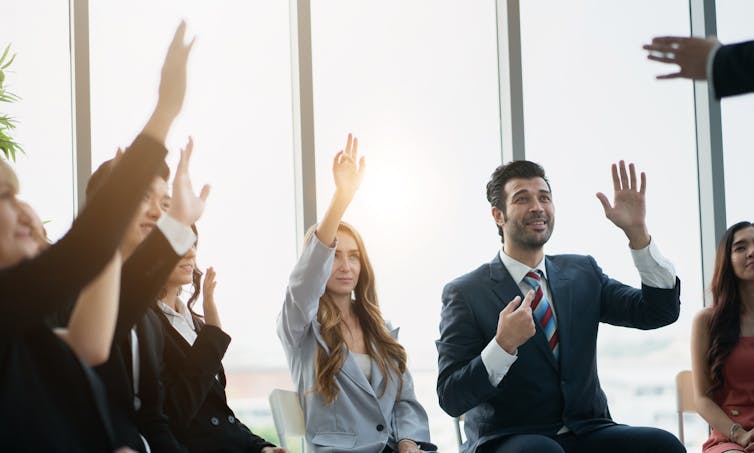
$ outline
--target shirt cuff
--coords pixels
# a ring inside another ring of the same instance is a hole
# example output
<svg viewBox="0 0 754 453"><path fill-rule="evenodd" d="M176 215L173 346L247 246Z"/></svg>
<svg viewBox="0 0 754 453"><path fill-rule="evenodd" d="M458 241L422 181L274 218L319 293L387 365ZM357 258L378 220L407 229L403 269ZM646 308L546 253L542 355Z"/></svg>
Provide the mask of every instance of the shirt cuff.
<svg viewBox="0 0 754 453"><path fill-rule="evenodd" d="M637 250L631 250L632 257L636 268L639 272L642 284L655 288L662 289L671 289L675 287L676 276L676 272L672 263L662 255L654 240L650 238L650 243L644 248Z"/></svg>
<svg viewBox="0 0 754 453"><path fill-rule="evenodd" d="M187 226L179 222L165 213L158 221L156 226L161 231L168 241L177 255L182 256L186 254L196 241L196 237L190 227Z"/></svg>
<svg viewBox="0 0 754 453"><path fill-rule="evenodd" d="M718 97L716 91L715 93L714 74L714 60L716 55L718 51L722 45L718 42L711 50L708 55L706 63L706 72L707 80L713 95L717 99Z"/></svg>
<svg viewBox="0 0 754 453"><path fill-rule="evenodd" d="M517 359L517 353L512 355L505 351L497 342L494 337L487 346L481 351L481 359L488 373L489 380L492 386L497 386L506 374L512 365Z"/></svg>

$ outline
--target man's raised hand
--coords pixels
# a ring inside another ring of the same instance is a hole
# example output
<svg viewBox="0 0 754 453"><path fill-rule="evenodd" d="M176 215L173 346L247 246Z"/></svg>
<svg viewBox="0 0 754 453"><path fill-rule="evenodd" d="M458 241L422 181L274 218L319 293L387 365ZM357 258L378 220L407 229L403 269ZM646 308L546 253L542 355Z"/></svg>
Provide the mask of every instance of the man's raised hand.
<svg viewBox="0 0 754 453"><path fill-rule="evenodd" d="M612 176L614 188L614 201L612 206L607 197L601 192L596 194L604 209L607 218L624 231L629 240L629 246L636 250L646 247L651 240L645 223L646 211L645 199L646 185L646 175L642 171L640 175L640 185L637 184L637 177L634 163L629 164L627 173L625 162L621 160L618 165L612 163Z"/></svg>
<svg viewBox="0 0 754 453"><path fill-rule="evenodd" d="M187 226L189 226L196 222L202 215L210 190L210 185L204 185L198 196L194 193L189 173L189 165L193 150L193 141L190 136L186 148L181 150L180 158L173 183L173 191L170 209L168 213L171 217Z"/></svg>

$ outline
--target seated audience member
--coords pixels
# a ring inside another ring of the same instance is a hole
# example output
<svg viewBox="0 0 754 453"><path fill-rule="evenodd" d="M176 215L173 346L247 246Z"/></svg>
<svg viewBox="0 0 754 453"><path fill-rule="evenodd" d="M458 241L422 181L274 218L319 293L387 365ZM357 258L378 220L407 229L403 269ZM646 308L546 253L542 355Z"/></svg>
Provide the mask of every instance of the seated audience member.
<svg viewBox="0 0 754 453"><path fill-rule="evenodd" d="M190 153L182 152L174 184L174 200L170 201L167 187L168 169L163 163L159 176L153 178L146 194L142 198L136 215L118 247L125 260L121 282L120 303L109 361L96 368L98 376L104 381L116 443L141 451L185 451L172 434L163 411L163 392L159 379L162 362L163 340L162 326L155 314L148 310L171 271L182 255L189 250L195 239L190 227L201 215L208 192L208 187L204 188L200 196L194 195L188 173ZM177 31L166 58L157 109L166 112L165 119L153 121L166 133L165 126L169 126L180 109L175 108L175 103L182 103L185 91L185 70L190 47L183 44L186 25L182 24ZM87 198L97 199L102 186L108 183L113 173L121 164L117 159L106 162L92 175L87 186ZM58 318L67 319L64 309ZM165 84L167 77L173 80L172 84Z"/></svg>
<svg viewBox="0 0 754 453"><path fill-rule="evenodd" d="M181 109L182 99L177 99L173 87L168 96L163 95L149 122L126 152L101 189L75 220L71 229L63 238L36 256L40 243L33 237L30 218L17 203L18 181L7 163L0 161L0 297L3 309L0 340L0 391L3 395L0 404L0 439L5 450L20 452L75 452L112 451L118 444L114 436L100 382L87 366L82 364L74 351L48 328L47 318L76 298L109 263L117 268L116 250L150 182L167 153L163 143L173 119ZM180 62L172 60L163 70L163 85L180 85Z"/></svg>
<svg viewBox="0 0 754 453"><path fill-rule="evenodd" d="M252 433L236 416L228 405L225 390L225 376L221 361L230 342L230 337L223 331L214 298L215 280L215 270L209 267L205 276L202 302L204 317L197 315L193 310L193 305L202 293L201 280L202 273L196 266L196 243L172 271L162 292L161 298L153 308L161 321L165 332L164 366L161 378L166 390L165 409L172 431L180 442L191 452L213 452L286 453L285 449L277 447ZM192 283L193 291L185 304L180 297L183 286Z"/></svg>
<svg viewBox="0 0 754 453"><path fill-rule="evenodd" d="M353 227L340 220L360 185L365 167L363 157L359 162L357 155L358 142L349 135L346 148L335 155L333 167L336 190L322 221L307 233L304 250L290 277L283 307L278 320L278 330L305 415L307 449L320 452L345 451L369 453L390 452L410 453L437 450L430 440L427 416L423 408L416 399L412 378L408 371L406 351L396 340L398 330L387 326L381 315L375 290L374 273L361 238Z"/></svg>
<svg viewBox="0 0 754 453"><path fill-rule="evenodd" d="M619 425L611 419L606 398L597 376L596 345L599 322L651 330L671 323L679 316L679 285L673 266L661 255L645 224L645 176L642 172L639 185L633 163L629 167L630 177L623 162L612 167L615 196L613 206L602 192L597 195L609 219L626 234L633 259L642 280L642 289L632 288L606 276L592 257L577 255L544 255L544 247L553 232L555 209L550 185L541 166L529 161L514 161L496 168L487 185L487 196L503 245L491 261L447 284L443 290L440 337L437 342L439 369L437 392L441 407L451 416L465 415L466 442L461 452L531 452L546 453L610 451L614 453L667 452L686 451L675 436L658 429Z"/></svg>
<svg viewBox="0 0 754 453"><path fill-rule="evenodd" d="M712 86L715 97L718 98L754 92L754 41L743 42L729 45L722 45L714 38L676 37L655 37L651 44L643 45L644 49L649 51L648 59L659 62L675 64L679 66L679 70L673 73L657 76L658 79L686 78L696 80L708 80Z"/></svg>
<svg viewBox="0 0 754 453"><path fill-rule="evenodd" d="M741 452L754 450L754 376L752 372L754 360L754 224L745 221L737 223L727 230L718 246L711 286L713 305L700 311L692 323L691 349L694 391L697 410L713 429L711 435L703 447L703 453Z"/></svg>

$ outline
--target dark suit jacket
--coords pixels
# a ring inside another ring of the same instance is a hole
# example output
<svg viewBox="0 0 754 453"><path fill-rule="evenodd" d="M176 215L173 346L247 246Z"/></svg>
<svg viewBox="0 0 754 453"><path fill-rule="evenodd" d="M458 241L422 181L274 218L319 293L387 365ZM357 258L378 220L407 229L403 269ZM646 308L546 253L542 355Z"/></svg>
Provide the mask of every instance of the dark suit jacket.
<svg viewBox="0 0 754 453"><path fill-rule="evenodd" d="M170 431L163 409L164 392L160 380L164 334L158 318L147 309L158 294L170 273L180 259L159 229L154 229L123 266L121 278L121 287L118 316L112 345L108 361L96 368L96 372L104 383L109 404L117 444L127 446L140 451L145 451L140 433L146 438L154 451L184 451ZM139 398L142 404L139 411L134 410L134 389L132 381L132 368L130 338L130 331L135 325L139 342L140 372ZM75 299L50 321L53 326L66 326L74 305Z"/></svg>
<svg viewBox="0 0 754 453"><path fill-rule="evenodd" d="M487 441L511 434L522 433L554 435L563 424L576 434L583 433L612 424L605 395L600 386L596 364L596 341L599 322L645 329L657 328L674 322L679 314L679 281L674 289L664 290L643 286L641 290L629 287L604 275L592 257L573 255L546 256L547 275L556 313L560 346L560 364L556 363L540 326L534 336L518 348L518 357L498 386L491 386L480 353L495 336L499 313L511 299L522 294L497 254L492 261L446 285L443 292L443 305L440 328L440 338L437 342L439 367L437 390L441 407L452 416L464 415L467 441L461 451L473 451Z"/></svg>
<svg viewBox="0 0 754 453"><path fill-rule="evenodd" d="M163 328L158 318L148 308L157 295L180 258L160 231L155 229L126 262L123 267L119 311L113 343L109 359L106 363L96 368L106 387L113 416L116 435L121 444L144 452L144 446L138 433L145 436L154 452L180 452L185 451L172 434L163 408L164 398L164 388L160 380L163 363L164 337ZM137 412L134 408L134 394L130 339L130 330L135 324L139 345L139 399L142 405Z"/></svg>
<svg viewBox="0 0 754 453"><path fill-rule="evenodd" d="M265 447L274 445L255 435L239 420L228 406L225 391L225 376L221 361L230 342L230 337L220 329L214 326L208 326L195 319L195 325L198 335L193 345L189 344L171 324L159 308L153 307L163 326L165 334L165 362L162 379L166 387L166 396L165 407L173 431L178 439L192 452L223 452L227 453L258 452Z"/></svg>
<svg viewBox="0 0 754 453"><path fill-rule="evenodd" d="M713 65L713 80L715 88L715 93L718 98L740 94L754 92L754 41L750 41L729 45L725 45L719 48L714 58Z"/></svg>
<svg viewBox="0 0 754 453"><path fill-rule="evenodd" d="M163 146L147 137L139 136L133 143L102 188L75 220L71 229L63 238L37 257L0 271L0 299L3 303L0 321L0 447L3 451L58 451L65 452L88 451L112 451L117 445L109 434L106 401L97 400L96 392L100 385L89 369L81 364L71 350L50 331L45 320L68 301L74 299L81 289L95 277L113 255L161 161L167 152Z"/></svg>

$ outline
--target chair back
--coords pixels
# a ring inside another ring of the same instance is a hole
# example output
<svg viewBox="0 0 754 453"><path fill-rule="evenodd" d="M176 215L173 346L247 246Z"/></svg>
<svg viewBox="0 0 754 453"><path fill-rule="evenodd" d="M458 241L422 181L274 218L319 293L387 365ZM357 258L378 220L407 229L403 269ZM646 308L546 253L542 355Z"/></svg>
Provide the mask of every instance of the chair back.
<svg viewBox="0 0 754 453"><path fill-rule="evenodd" d="M691 370L684 370L679 372L676 376L677 408L679 440L684 444L684 413L697 413L697 412L693 390L693 378Z"/></svg>
<svg viewBox="0 0 754 453"><path fill-rule="evenodd" d="M269 396L269 402L271 409L274 423L281 447L288 448L287 443L287 438L294 437L300 437L303 450L305 431L304 415L296 392L279 389L274 389Z"/></svg>

